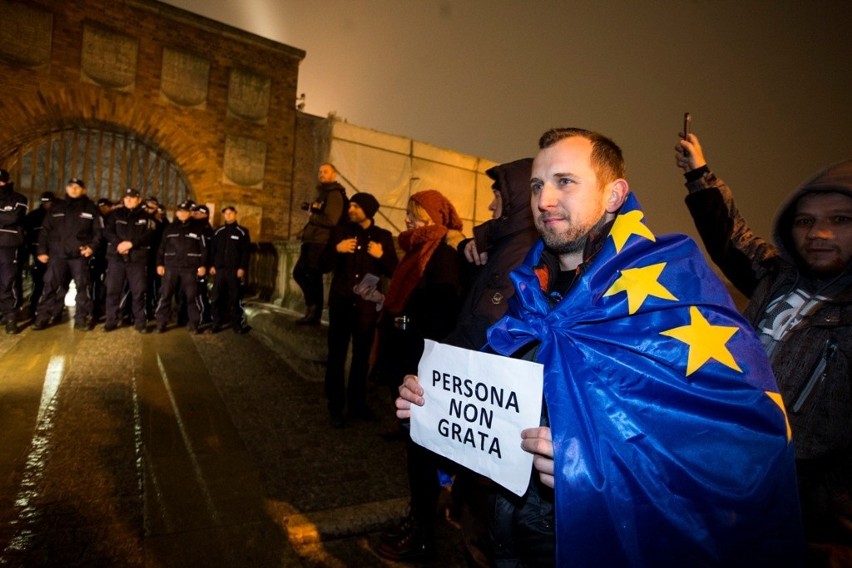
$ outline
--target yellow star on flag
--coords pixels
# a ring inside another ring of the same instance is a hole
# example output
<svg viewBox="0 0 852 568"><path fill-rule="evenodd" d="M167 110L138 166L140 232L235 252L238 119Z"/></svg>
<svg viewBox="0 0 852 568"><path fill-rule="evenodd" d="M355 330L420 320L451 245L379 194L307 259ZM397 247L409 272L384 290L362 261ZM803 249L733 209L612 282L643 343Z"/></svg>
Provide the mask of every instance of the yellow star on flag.
<svg viewBox="0 0 852 568"><path fill-rule="evenodd" d="M609 235L613 238L616 251L618 254L626 243L629 237L634 234L646 238L651 241L656 241L655 237L648 227L641 222L644 217L644 213L639 210L633 210L617 216Z"/></svg>
<svg viewBox="0 0 852 568"><path fill-rule="evenodd" d="M710 324L695 306L690 306L690 325L671 329L660 333L686 343L689 347L686 376L690 375L711 359L739 372L742 372L732 355L725 345L732 336L738 331L738 327L728 326L714 326Z"/></svg>
<svg viewBox="0 0 852 568"><path fill-rule="evenodd" d="M791 441L792 437L792 432L791 428L784 404L780 393L776 392L764 391L767 396L780 408L785 418L786 427L787 435L787 442Z"/></svg>
<svg viewBox="0 0 852 568"><path fill-rule="evenodd" d="M658 282L660 276L667 263L659 263L644 267L632 268L620 271L621 275L604 294L604 298L623 291L627 292L629 315L633 314L640 308L647 297L652 296L664 299L677 301L677 299L668 289Z"/></svg>

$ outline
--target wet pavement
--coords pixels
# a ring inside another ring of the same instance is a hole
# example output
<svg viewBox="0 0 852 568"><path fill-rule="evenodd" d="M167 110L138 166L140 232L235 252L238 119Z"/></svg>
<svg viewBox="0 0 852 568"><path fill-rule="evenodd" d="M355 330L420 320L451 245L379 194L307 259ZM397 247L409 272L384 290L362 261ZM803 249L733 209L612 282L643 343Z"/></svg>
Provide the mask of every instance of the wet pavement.
<svg viewBox="0 0 852 568"><path fill-rule="evenodd" d="M27 328L15 336L0 335L0 566L286 566L399 566L374 554L379 532L405 513L408 498L403 442L381 436L397 427L387 392L371 390L371 403L381 421L348 423L341 431L329 426L322 384L325 348L325 326L297 327L293 322L298 315L259 303L247 309L252 332L243 336L226 330L216 335L191 335L184 329L171 328L166 334L140 335L128 326L106 334L101 325L89 332L74 330L68 322L38 332ZM458 529L439 515L436 526L439 537L438 566L464 566Z"/></svg>

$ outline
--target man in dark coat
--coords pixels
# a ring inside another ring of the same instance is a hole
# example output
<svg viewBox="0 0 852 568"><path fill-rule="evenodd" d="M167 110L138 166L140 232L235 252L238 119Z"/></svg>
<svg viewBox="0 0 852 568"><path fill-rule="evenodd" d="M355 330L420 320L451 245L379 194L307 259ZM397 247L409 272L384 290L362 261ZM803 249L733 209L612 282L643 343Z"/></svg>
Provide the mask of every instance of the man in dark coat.
<svg viewBox="0 0 852 568"><path fill-rule="evenodd" d="M162 278L162 287L156 312L157 332L163 334L171 317L173 296L181 289L185 293L188 312L188 329L190 333L199 333L200 315L200 308L198 300L198 277L206 275L207 253L207 244L203 234L191 219L191 202L185 201L178 205L174 221L165 229L157 255L157 272Z"/></svg>
<svg viewBox="0 0 852 568"><path fill-rule="evenodd" d="M65 288L69 272L75 283L76 295L75 329L90 330L95 326L92 318L93 302L91 295L91 274L89 262L102 240L103 221L98 207L87 196L84 181L78 178L71 178L66 185L66 198L55 203L47 216L39 236L37 260L47 264L45 288L37 309L36 320L32 327L35 330L42 330L59 320L64 303Z"/></svg>
<svg viewBox="0 0 852 568"><path fill-rule="evenodd" d="M212 313L212 325L209 332L214 333L219 331L226 316L230 317L232 330L237 333L246 333L249 329L245 322L245 316L242 304L242 289L248 270L251 248L251 242L249 230L237 223L237 211L232 205L222 209L224 224L213 233L210 249L210 272L213 277L213 289L211 301Z"/></svg>
<svg viewBox="0 0 852 568"><path fill-rule="evenodd" d="M324 262L333 267L333 274L329 297L328 358L325 380L325 387L332 426L342 427L344 423L344 406L348 404L348 415L353 418L372 419L373 415L366 402L366 387L369 357L373 342L378 314L375 303L363 299L352 290L365 276L390 277L398 262L391 233L375 225L373 218L380 207L378 201L369 193L357 193L351 199L348 210L349 223L336 227L328 243ZM352 356L348 385L344 381L344 369L350 338L352 342Z"/></svg>
<svg viewBox="0 0 852 568"><path fill-rule="evenodd" d="M319 167L317 193L312 203L303 203L301 208L309 214L308 222L304 228L301 236L302 242L300 254L293 271L293 277L303 292L307 310L303 318L299 319L296 323L302 325L311 325L320 323L324 303L323 274L321 259L333 227L339 224L347 213L345 188L336 181L337 173L333 165L325 162Z"/></svg>
<svg viewBox="0 0 852 568"><path fill-rule="evenodd" d="M46 268L45 264L37 260L37 252L39 235L46 217L56 198L53 192L43 192L40 197L40 206L28 213L25 220L26 236L26 252L24 256L24 263L30 268L31 288L29 303L29 312L31 316L35 316L38 304L43 291Z"/></svg>
<svg viewBox="0 0 852 568"><path fill-rule="evenodd" d="M125 286L129 286L132 303L132 311L135 330L141 333L147 333L145 308L148 283L147 271L151 247L155 237L155 223L142 203L140 192L134 188L128 188L123 198L123 207L118 208L106 217L104 234L107 245L106 255L108 260L108 265L105 277L106 297L104 331L108 332L117 328L121 318L121 301Z"/></svg>
<svg viewBox="0 0 852 568"><path fill-rule="evenodd" d="M15 284L19 273L18 252L24 242L24 226L28 208L26 197L14 190L14 185L10 180L10 175L8 171L0 168L0 314L7 333L14 334L18 332L17 325L17 300L15 290Z"/></svg>

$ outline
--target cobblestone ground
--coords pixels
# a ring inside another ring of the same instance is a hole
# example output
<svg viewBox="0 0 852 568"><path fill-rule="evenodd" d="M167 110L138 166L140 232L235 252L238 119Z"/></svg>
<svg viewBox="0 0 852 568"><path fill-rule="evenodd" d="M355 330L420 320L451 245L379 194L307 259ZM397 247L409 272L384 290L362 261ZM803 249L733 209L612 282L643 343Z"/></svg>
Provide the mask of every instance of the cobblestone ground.
<svg viewBox="0 0 852 568"><path fill-rule="evenodd" d="M329 427L320 374L325 328L300 330L284 314L263 312L252 334L242 336L226 331L217 335L189 336L184 329L144 337L125 327L111 333L73 331L68 324L0 339L0 566L394 566L373 554L379 531L404 510L407 498L403 442L386 440L380 435L396 426L389 403L374 393L373 405L382 421L350 423L342 431ZM440 566L463 566L457 529L439 520ZM287 335L297 351L269 347L289 343L262 332L273 328Z"/></svg>

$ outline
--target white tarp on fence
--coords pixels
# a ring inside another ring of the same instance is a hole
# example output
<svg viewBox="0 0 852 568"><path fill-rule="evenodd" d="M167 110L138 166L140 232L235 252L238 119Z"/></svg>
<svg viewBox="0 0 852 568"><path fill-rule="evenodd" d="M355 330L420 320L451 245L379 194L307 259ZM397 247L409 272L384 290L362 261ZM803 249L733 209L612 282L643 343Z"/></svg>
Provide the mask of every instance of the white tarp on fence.
<svg viewBox="0 0 852 568"><path fill-rule="evenodd" d="M405 229L404 221L408 195L427 189L437 189L451 200L464 222L464 234L471 236L473 226L491 218L487 207L492 198L491 181L484 172L497 163L486 159L463 154L406 138L352 125L330 117L331 127L322 129L330 139L321 142L321 147L329 148L326 160L334 164L339 173L338 181L346 187L348 196L358 192L366 192L376 196L381 206L375 222L396 234Z"/></svg>

